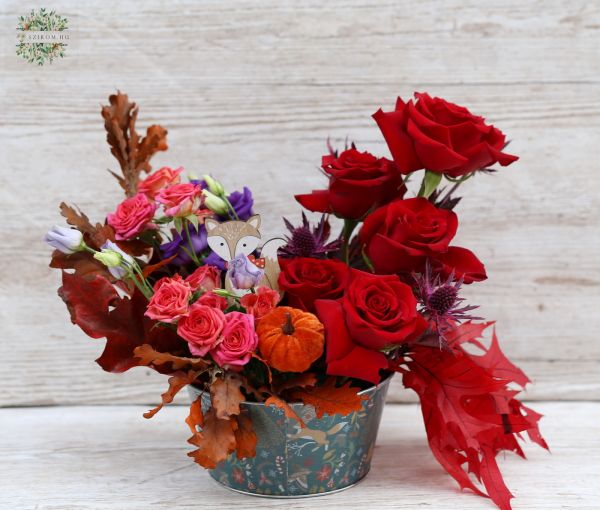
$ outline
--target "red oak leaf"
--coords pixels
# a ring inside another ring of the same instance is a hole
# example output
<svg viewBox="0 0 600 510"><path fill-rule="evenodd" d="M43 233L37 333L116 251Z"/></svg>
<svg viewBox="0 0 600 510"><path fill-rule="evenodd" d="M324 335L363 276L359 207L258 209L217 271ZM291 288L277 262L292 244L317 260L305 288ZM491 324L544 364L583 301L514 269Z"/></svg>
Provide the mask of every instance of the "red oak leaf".
<svg viewBox="0 0 600 510"><path fill-rule="evenodd" d="M501 450L511 450L524 457L523 451L518 443L521 432L526 432L533 441L546 448L546 444L539 432L538 423L541 416L521 404L514 396L519 392L509 388L508 384L515 383L523 386L528 380L524 373L510 362L501 351L494 332L490 348L486 348L479 340L483 331L490 324L477 324L468 323L457 327L449 337L450 351L416 345L405 359L401 359L396 369L403 374L404 385L417 393L420 399L429 445L435 457L449 474L454 477L462 488L468 488L481 495L488 496L503 510L509 510L512 496L502 478L495 457ZM464 350L464 343L471 343L483 350L483 355L473 355ZM469 472L482 483L487 494L469 477Z"/></svg>
<svg viewBox="0 0 600 510"><path fill-rule="evenodd" d="M166 327L158 326L156 322L144 316L147 303L146 298L137 291L131 297L120 297L109 281L102 276L97 275L90 279L63 272L63 284L58 293L66 304L69 310L73 324L77 324L87 335L93 338L106 337L107 341L103 353L96 361L104 370L112 372L122 372L140 364L134 353L136 347L147 344L157 351L170 353L175 356L184 356L188 353L186 343L177 337L174 331ZM170 365L152 366L161 373L170 373L174 371Z"/></svg>

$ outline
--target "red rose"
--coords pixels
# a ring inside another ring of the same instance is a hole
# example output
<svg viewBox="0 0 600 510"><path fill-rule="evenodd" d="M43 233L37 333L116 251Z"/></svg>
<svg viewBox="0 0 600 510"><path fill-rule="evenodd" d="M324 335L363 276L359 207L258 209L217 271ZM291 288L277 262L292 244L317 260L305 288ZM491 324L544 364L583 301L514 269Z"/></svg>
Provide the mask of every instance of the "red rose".
<svg viewBox="0 0 600 510"><path fill-rule="evenodd" d="M380 351L385 347L414 340L426 329L427 323L417 311L417 301L410 287L400 281L399 277L395 275L378 276L356 270L351 270L348 287L343 297L339 300L317 300L315 304L318 316L325 327L327 351L326 358L328 374L355 377L377 384L380 380L379 371L387 366L387 357Z"/></svg>
<svg viewBox="0 0 600 510"><path fill-rule="evenodd" d="M200 304L196 302L189 308L189 312L187 316L181 318L177 327L177 333L188 342L190 352L195 355L203 357L219 342L221 333L225 324L225 314L218 308L214 308Z"/></svg>
<svg viewBox="0 0 600 510"><path fill-rule="evenodd" d="M397 98L396 109L392 112L384 112L380 109L373 115L386 141L395 162L403 175L420 169L424 169L456 177L499 163L503 166L507 166L519 158L502 152L506 142L506 136L492 125L487 125L482 117L471 114L468 109L436 97L432 99L427 93L415 93L416 101L410 99L406 104L401 98Z"/></svg>
<svg viewBox="0 0 600 510"><path fill-rule="evenodd" d="M143 231L150 229L156 229L156 226L151 222L154 216L156 205L152 203L144 194L138 193L133 197L126 199L118 205L116 211L107 215L107 222L115 231L115 236L117 240L127 240L131 239Z"/></svg>
<svg viewBox="0 0 600 510"><path fill-rule="evenodd" d="M218 308L223 311L228 308L228 304L227 299L212 292L206 292L199 297L196 302L200 304L215 308Z"/></svg>
<svg viewBox="0 0 600 510"><path fill-rule="evenodd" d="M184 217L194 213L201 205L202 199L202 191L199 185L191 183L183 183L179 184L175 184L161 190L156 196L156 201L164 205L164 211L166 215L176 217Z"/></svg>
<svg viewBox="0 0 600 510"><path fill-rule="evenodd" d="M255 293L248 293L241 297L240 303L246 310L246 311L254 316L256 322L276 307L280 299L280 296L278 292L266 286L262 286L257 288Z"/></svg>
<svg viewBox="0 0 600 510"><path fill-rule="evenodd" d="M171 323L188 314L188 309L190 297L192 292L189 284L183 280L179 273L172 277L164 277L157 281L154 287L154 293L149 302L146 310L145 315L155 320L164 322Z"/></svg>
<svg viewBox="0 0 600 510"><path fill-rule="evenodd" d="M180 174L183 170L183 166L176 169L172 169L168 167L163 167L158 170L139 183L138 188L138 192L143 193L151 199L154 199L157 194L166 186L179 183L180 178Z"/></svg>
<svg viewBox="0 0 600 510"><path fill-rule="evenodd" d="M322 168L329 177L329 186L327 190L315 190L311 194L295 195L296 199L302 206L311 211L329 213L348 219L360 219L368 212L397 198L401 198L406 190L402 183L402 179L395 164L386 158L378 158L367 152L360 152L354 148L343 151L338 157L332 155L322 156Z"/></svg>
<svg viewBox="0 0 600 510"><path fill-rule="evenodd" d="M290 259L280 259L281 272L278 280L279 286L287 294L289 306L314 313L314 303L316 299L337 299L343 294L349 269L345 263L334 259L319 259L298 257Z"/></svg>
<svg viewBox="0 0 600 510"><path fill-rule="evenodd" d="M414 272L422 272L428 258L434 267L445 275L449 275L453 270L458 278L463 277L465 283L484 280L486 275L484 266L471 251L463 248L448 246L456 233L458 222L456 214L451 211L437 208L425 198L413 198L394 202L377 210L366 219L358 237L377 273L386 274Z"/></svg>
<svg viewBox="0 0 600 510"><path fill-rule="evenodd" d="M201 290L203 292L208 292L220 287L221 281L220 271L216 266L208 265L204 265L197 268L192 274L185 278L185 280L190 286L193 291Z"/></svg>

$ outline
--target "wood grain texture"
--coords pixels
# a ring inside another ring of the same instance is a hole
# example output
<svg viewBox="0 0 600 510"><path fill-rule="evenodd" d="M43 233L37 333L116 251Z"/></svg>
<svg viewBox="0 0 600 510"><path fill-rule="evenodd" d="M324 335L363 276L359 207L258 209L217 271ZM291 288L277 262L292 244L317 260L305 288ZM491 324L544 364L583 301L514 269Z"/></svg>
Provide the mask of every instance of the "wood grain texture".
<svg viewBox="0 0 600 510"><path fill-rule="evenodd" d="M281 216L298 217L292 193L320 187L324 182L316 169L328 135L339 145L347 135L364 148L383 155L388 151L370 116L379 106L392 107L396 96L422 89L469 106L474 112L485 114L513 140L511 148L522 160L494 176L483 176L464 184L466 199L458 208L461 224L455 244L473 249L487 265L489 281L466 289L469 297L489 319L496 319L504 350L538 383L527 393L530 399L600 399L600 342L600 234L597 151L600 128L600 6L584 0L531 2L504 0L495 3L464 0L437 2L335 0L331 2L256 0L238 2L206 1L93 2L55 1L52 7L69 18L72 35L66 58L39 69L16 57L10 38L3 38L0 54L0 196L3 218L0 227L0 319L3 325L0 346L0 405L80 403L150 403L157 399L166 381L143 370L117 377L102 373L91 361L101 353L101 341L90 340L68 323L66 310L55 294L60 276L46 267L50 251L39 241L48 226L60 222L57 206L62 199L76 204L98 221L121 199L120 189L105 170L117 167L105 144L99 106L118 87L140 104L140 124L160 123L169 129L170 150L156 157L156 164L182 165L192 173L213 172L231 189L246 184L252 187L269 234L282 232ZM24 9L22 2L6 0L0 8L0 29L10 35ZM391 400L409 399L397 382Z"/></svg>
<svg viewBox="0 0 600 510"><path fill-rule="evenodd" d="M233 493L219 486L185 455L189 448L185 441L189 431L183 422L188 410L177 406L165 408L149 422L141 418L145 408L137 406L63 407L0 410L2 462L0 466L0 477L3 481L1 508L26 510L147 509L187 509L208 508L231 509L276 508L307 509L418 508L480 510L497 508L488 500L459 490L454 482L437 463L428 448L418 405L388 405L385 410L370 473L360 485L347 491L317 498L286 500L258 499ZM552 449L552 455L532 444L526 445L527 461L509 453L498 458L506 482L516 498L513 502L514 510L546 510L550 508L589 510L598 509L600 465L600 445L597 439L597 422L600 418L600 403L543 403L536 403L536 409L546 415L542 423L542 430Z"/></svg>

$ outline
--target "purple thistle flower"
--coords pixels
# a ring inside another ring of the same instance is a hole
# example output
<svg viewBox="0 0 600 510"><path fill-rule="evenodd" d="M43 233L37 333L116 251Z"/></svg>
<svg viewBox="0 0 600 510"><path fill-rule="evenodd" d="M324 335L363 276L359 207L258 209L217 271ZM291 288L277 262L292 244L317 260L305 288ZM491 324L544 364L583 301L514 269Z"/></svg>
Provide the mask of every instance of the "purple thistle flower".
<svg viewBox="0 0 600 510"><path fill-rule="evenodd" d="M325 215L322 216L317 226L311 229L310 223L303 211L302 216L302 226L294 227L288 220L284 218L284 223L292 235L286 236L287 244L280 249L280 253L282 257L300 257L325 258L329 252L333 252L338 251L341 247L341 240L337 240L327 243L330 233L330 225Z"/></svg>
<svg viewBox="0 0 600 510"><path fill-rule="evenodd" d="M412 274L417 286L417 298L420 304L419 312L435 324L441 346L446 345L444 333L454 327L454 323L459 323L466 320L479 320L483 318L468 314L479 306L474 305L461 305L465 300L458 295L464 279L455 281L453 272L443 283L439 275L433 276L429 261L427 261L424 274Z"/></svg>

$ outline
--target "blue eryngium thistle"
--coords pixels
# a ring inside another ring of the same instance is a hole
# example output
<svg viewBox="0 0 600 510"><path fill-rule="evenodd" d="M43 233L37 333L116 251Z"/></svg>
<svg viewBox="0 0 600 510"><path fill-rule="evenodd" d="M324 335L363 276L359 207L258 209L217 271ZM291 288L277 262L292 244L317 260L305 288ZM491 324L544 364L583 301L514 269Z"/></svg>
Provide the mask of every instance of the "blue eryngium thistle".
<svg viewBox="0 0 600 510"><path fill-rule="evenodd" d="M312 228L306 216L303 211L302 216L302 225L295 227L284 217L284 222L291 234L286 236L287 244L280 249L280 255L284 257L300 257L325 258L329 252L333 252L338 251L341 247L341 240L337 240L327 243L330 233L330 225L325 215L322 216L316 227Z"/></svg>
<svg viewBox="0 0 600 510"><path fill-rule="evenodd" d="M443 283L439 275L433 276L429 261L427 261L424 274L413 274L417 287L417 298L420 304L419 312L434 323L441 343L444 343L444 333L455 326L454 324L467 320L479 320L482 318L468 314L479 306L474 305L462 305L465 299L458 296L464 279L455 280L454 271Z"/></svg>

